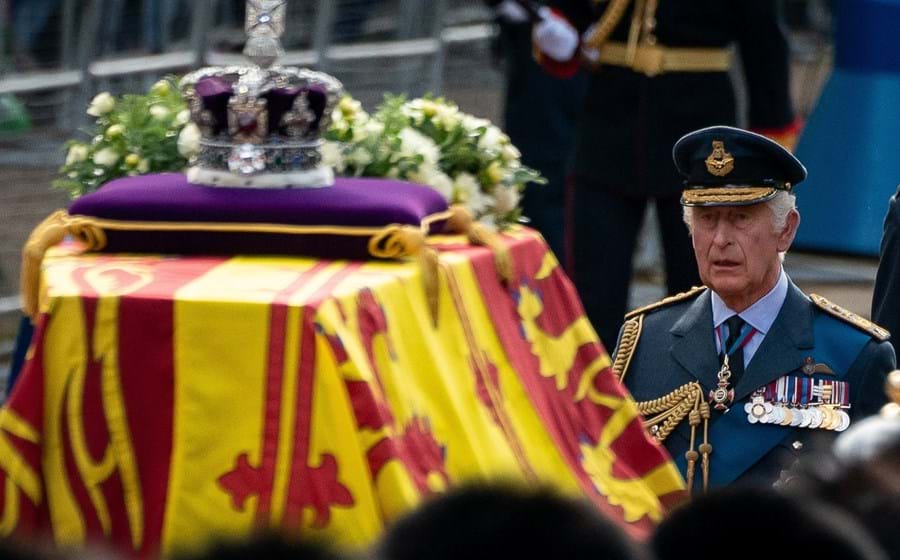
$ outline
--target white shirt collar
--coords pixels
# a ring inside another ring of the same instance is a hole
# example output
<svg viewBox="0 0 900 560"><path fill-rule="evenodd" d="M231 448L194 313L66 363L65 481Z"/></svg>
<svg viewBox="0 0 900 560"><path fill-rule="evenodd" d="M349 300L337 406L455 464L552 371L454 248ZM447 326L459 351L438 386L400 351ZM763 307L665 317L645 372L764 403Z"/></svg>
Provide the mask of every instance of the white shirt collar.
<svg viewBox="0 0 900 560"><path fill-rule="evenodd" d="M768 293L738 315L761 334L765 335L771 327L786 298L788 287L788 278L782 267L775 285ZM711 290L711 294L714 328L718 328L725 320L737 313L728 307L718 294Z"/></svg>

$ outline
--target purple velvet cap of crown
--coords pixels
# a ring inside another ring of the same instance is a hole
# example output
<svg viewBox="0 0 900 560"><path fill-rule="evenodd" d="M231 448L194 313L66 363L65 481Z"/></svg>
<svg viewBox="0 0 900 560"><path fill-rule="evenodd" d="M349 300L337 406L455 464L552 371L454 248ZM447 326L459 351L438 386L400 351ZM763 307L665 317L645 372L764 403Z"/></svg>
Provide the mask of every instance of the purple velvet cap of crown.
<svg viewBox="0 0 900 560"><path fill-rule="evenodd" d="M314 114L313 123L309 129L309 133L314 136L318 134L320 122L325 111L327 100L327 94L323 88L315 85L296 87L274 88L262 95L266 102L268 114L268 134L285 133L281 126L282 118L286 112L290 111L296 98L306 91L309 110ZM234 85L227 80L217 76L211 76L199 80L194 89L202 102L203 108L209 111L214 119L213 134L217 135L228 130L228 103L234 93Z"/></svg>
<svg viewBox="0 0 900 560"><path fill-rule="evenodd" d="M97 191L75 200L69 208L69 214L88 216L120 222L168 222L251 224L280 224L292 226L335 226L376 228L394 224L418 226L426 216L447 210L448 206L442 195L430 188L402 181L364 178L337 178L333 187L294 189L252 189L209 187L190 184L183 174L169 173L124 178L109 182ZM104 251L197 254L300 254L323 258L369 258L368 237L336 234L309 234L233 232L156 232L106 229L107 243ZM440 231L444 224L434 224L432 232Z"/></svg>
<svg viewBox="0 0 900 560"><path fill-rule="evenodd" d="M228 130L227 117L227 113L228 103L233 94L233 87L231 83L219 77L209 77L201 80L195 85L195 90L201 101L204 109L210 112L213 118L213 134L217 135Z"/></svg>

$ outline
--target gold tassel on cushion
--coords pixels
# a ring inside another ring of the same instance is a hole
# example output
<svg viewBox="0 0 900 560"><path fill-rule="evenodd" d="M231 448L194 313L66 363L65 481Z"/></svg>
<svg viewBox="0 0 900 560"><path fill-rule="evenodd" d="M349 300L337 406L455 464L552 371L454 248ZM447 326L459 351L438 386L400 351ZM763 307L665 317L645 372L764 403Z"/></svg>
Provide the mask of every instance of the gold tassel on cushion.
<svg viewBox="0 0 900 560"><path fill-rule="evenodd" d="M41 267L45 253L51 247L61 242L68 235L73 235L84 243L89 250L101 249L106 243L106 238L102 229L88 219L70 217L65 210L58 210L49 216L35 228L29 236L23 248L20 278L20 290L24 311L34 322L39 312Z"/></svg>
<svg viewBox="0 0 900 560"><path fill-rule="evenodd" d="M408 256L416 257L420 265L428 308L434 325L438 324L439 287L438 256L436 251L427 246L425 235L422 230L412 226L391 225L370 238L368 249L371 256L379 258L398 258Z"/></svg>
<svg viewBox="0 0 900 560"><path fill-rule="evenodd" d="M466 234L470 243L490 248L494 257L496 270L502 281L509 282L514 277L514 265L508 248L502 241L496 231L474 220L468 209L461 205L455 205L450 207L450 216L447 220L446 230L449 232Z"/></svg>

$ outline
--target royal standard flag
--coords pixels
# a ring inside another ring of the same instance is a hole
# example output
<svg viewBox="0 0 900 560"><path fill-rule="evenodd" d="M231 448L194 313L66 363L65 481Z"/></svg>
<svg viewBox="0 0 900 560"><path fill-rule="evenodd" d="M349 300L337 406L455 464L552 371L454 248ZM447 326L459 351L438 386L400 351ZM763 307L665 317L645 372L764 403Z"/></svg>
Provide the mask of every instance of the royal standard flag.
<svg viewBox="0 0 900 560"><path fill-rule="evenodd" d="M353 262L271 257L183 258L81 255L66 245L45 260L43 308L24 372L0 417L0 529L4 534L49 532L58 543L77 544L101 539L140 557L203 546L210 538L245 534L265 526L330 538L349 548L361 548L375 540L389 521L431 495L464 481L500 479L552 485L571 495L584 495L636 537L646 536L672 503L684 497L684 483L665 451L646 434L635 405L610 369L610 359L585 317L572 285L538 235L523 227L501 237L515 267L513 278L500 281L492 252L451 236L430 241L440 251L438 316L429 312L420 269L414 262Z"/></svg>

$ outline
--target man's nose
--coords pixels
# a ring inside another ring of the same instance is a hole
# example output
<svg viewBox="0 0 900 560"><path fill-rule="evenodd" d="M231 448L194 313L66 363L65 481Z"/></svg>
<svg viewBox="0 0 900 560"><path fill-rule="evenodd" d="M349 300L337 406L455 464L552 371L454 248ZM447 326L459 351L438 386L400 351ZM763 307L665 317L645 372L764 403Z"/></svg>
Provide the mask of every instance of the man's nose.
<svg viewBox="0 0 900 560"><path fill-rule="evenodd" d="M725 220L721 220L716 226L713 238L714 245L722 247L726 246L730 243L731 237L731 231L729 226Z"/></svg>

